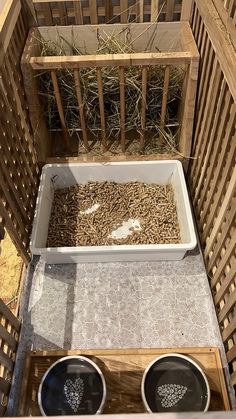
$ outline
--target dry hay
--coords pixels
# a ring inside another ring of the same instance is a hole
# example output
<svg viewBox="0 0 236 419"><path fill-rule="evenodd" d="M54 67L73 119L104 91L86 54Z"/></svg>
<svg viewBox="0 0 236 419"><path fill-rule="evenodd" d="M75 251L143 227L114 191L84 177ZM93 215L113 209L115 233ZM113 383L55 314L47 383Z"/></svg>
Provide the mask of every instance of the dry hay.
<svg viewBox="0 0 236 419"><path fill-rule="evenodd" d="M180 243L181 240L173 191L171 185L146 184L141 182L118 183L104 181L106 182L89 182L84 185L78 185L55 191L50 220L47 243L47 247L76 246L93 246L119 244L151 244ZM139 220L141 230L130 230L130 234L126 238L118 239L109 237L114 230L130 219ZM99 207L94 211L88 214L83 212L92 208L96 203Z"/></svg>
<svg viewBox="0 0 236 419"><path fill-rule="evenodd" d="M152 130L152 135L155 146L154 151L162 153L171 152L177 147L176 140L179 125L177 116L179 103L185 71L180 67L170 66L170 77L167 101L167 109L164 129L160 119L163 93L165 66L148 66L148 72L146 106L146 131ZM102 78L107 140L112 139L118 140L120 136L120 90L119 67L103 67L102 72ZM127 134L132 131L140 133L141 127L142 77L142 67L135 67L127 66L125 70L125 130ZM97 77L97 68L83 68L80 72L86 126L91 135L92 139L100 140L101 126ZM73 71L68 69L57 70L58 84L64 110L66 125L70 135L77 134L80 141L81 137L80 119ZM50 72L40 72L40 93L46 118L51 131L61 130L60 119L58 113ZM68 47L71 55L85 55L86 51L86 46L82 48L77 46L75 41L72 46L62 37L58 35L58 40L54 42L39 38L42 56L59 56L68 55ZM106 54L135 53L131 40L122 40L114 34L109 35L104 33L99 39L99 45L96 54Z"/></svg>
<svg viewBox="0 0 236 419"><path fill-rule="evenodd" d="M4 238L1 242L0 268L0 285L1 283L0 292L0 298L8 305L10 309L14 311L17 305L19 291L23 264L22 258L17 254L17 251L9 235L6 233Z"/></svg>

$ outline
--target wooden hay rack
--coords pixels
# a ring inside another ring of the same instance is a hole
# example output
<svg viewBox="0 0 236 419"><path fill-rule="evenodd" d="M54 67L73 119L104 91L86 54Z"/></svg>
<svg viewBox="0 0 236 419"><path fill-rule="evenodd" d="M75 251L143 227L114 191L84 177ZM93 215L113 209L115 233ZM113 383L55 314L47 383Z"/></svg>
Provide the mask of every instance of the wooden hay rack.
<svg viewBox="0 0 236 419"><path fill-rule="evenodd" d="M151 129L146 125L148 75L153 68L159 66L164 72L160 116L160 127L164 129L166 125L167 105L171 68L181 68L184 72L184 78L177 112L178 140L177 153L174 148L170 153L157 154L148 158L175 158L182 159L191 155L191 143L198 70L199 55L188 22L172 22L170 23L140 23L125 25L120 24L112 25L93 25L58 27L40 27L31 29L28 38L22 59L22 68L29 105L31 122L35 135L35 142L39 161L43 163L48 158L66 156L77 156L66 120L66 110L63 101L59 83L59 71L65 70L73 74L73 87L76 95L79 112L78 119L78 127L84 147L88 151L93 143L87 128L87 118L84 108L83 90L81 86L81 72L86 68L96 69L97 88L99 103L99 134L102 158L113 159L105 154L114 142L114 138L110 138L107 134L107 124L104 103L106 99L103 87L103 68L118 68L119 88L119 108L120 130L118 142L121 150L121 154L125 155L128 144L133 141L133 134L126 131L126 74L127 68L135 67L140 69L140 89L142 97L140 104L140 124L137 128L139 143L138 155L142 156L145 146L150 140ZM40 91L38 74L43 73L48 73L53 85L53 92L60 121L60 128L56 134L49 130L45 119L39 92ZM97 55L96 48L101 34L123 36L128 30L136 51L133 53ZM65 40L63 47L68 50L67 55L59 56L42 56L42 50L41 39L57 42L59 38ZM89 53L81 55L71 55L68 45L72 45L77 38ZM152 46L149 52L143 52L152 37ZM53 154L53 149L58 151Z"/></svg>

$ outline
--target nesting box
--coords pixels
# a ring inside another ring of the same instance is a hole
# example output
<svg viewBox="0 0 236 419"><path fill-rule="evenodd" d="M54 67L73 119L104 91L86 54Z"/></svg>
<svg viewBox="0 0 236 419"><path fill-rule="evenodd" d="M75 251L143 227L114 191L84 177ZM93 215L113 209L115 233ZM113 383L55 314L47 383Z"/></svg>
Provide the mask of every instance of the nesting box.
<svg viewBox="0 0 236 419"><path fill-rule="evenodd" d="M173 22L169 23L148 23L92 25L57 27L38 27L30 30L22 59L22 67L32 126L34 131L36 149L41 162L52 156L73 155L73 135L80 139L86 151L90 151L97 140L101 145L101 155L105 154L115 142L119 145L121 153L125 154L130 143L138 141L138 154L142 155L155 132L161 143L165 142L165 131L176 137L176 150L171 144L169 153L156 154L155 158L173 158L181 159L190 156L199 56L189 24L185 22ZM173 94L173 87L178 77L177 94ZM53 103L54 108L47 115L49 103ZM108 46L107 49L101 49L101 44ZM133 88L133 74L135 78L135 87ZM45 106L45 97L50 101ZM129 102L132 110L126 109ZM108 40L112 42L112 48L108 44ZM51 91L45 88L50 85ZM181 72L182 76L181 82L179 76Z"/></svg>

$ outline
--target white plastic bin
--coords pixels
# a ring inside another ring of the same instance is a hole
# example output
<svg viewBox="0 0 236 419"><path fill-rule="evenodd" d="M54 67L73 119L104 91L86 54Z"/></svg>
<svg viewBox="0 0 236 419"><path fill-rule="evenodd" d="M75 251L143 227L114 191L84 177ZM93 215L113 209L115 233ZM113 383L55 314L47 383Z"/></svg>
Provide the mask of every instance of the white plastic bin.
<svg viewBox="0 0 236 419"><path fill-rule="evenodd" d="M183 258L187 250L193 249L196 245L196 238L188 195L181 163L175 160L169 161L162 161L95 163L50 164L43 167L37 200L30 247L32 254L41 255L46 262L51 264L64 263L95 262L134 261L169 260L179 260ZM55 190L78 184L84 184L89 181L114 181L120 183L125 183L131 181L139 181L147 183L166 184L171 182L174 192L182 242L178 244L134 245L90 246L66 247L61 247L47 248L46 243L52 203Z"/></svg>

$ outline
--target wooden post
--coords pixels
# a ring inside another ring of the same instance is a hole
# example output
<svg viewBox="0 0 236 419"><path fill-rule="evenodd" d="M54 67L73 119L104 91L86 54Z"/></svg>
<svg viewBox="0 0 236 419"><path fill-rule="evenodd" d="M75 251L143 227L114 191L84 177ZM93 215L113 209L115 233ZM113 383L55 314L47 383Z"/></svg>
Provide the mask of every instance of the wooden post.
<svg viewBox="0 0 236 419"><path fill-rule="evenodd" d="M113 17L113 9L112 0L105 0L105 23L109 23L112 19Z"/></svg>
<svg viewBox="0 0 236 419"><path fill-rule="evenodd" d="M170 76L170 66L166 66L165 68L164 79L163 93L162 102L161 112L160 125L161 130L160 137L160 142L163 138L162 131L163 131L165 126L166 113L167 107L168 95Z"/></svg>
<svg viewBox="0 0 236 419"><path fill-rule="evenodd" d="M151 22L156 22L158 18L159 12L159 0L151 0Z"/></svg>
<svg viewBox="0 0 236 419"><path fill-rule="evenodd" d="M180 19L182 21L190 21L192 15L193 5L193 0L182 0L181 16Z"/></svg>
<svg viewBox="0 0 236 419"><path fill-rule="evenodd" d="M98 24L98 20L97 5L97 0L89 0L89 5L90 17L90 21L92 25L94 24Z"/></svg>
<svg viewBox="0 0 236 419"><path fill-rule="evenodd" d="M120 67L119 69L119 73L120 91L120 122L121 140L121 144L122 152L125 152L125 80L124 67Z"/></svg>
<svg viewBox="0 0 236 419"><path fill-rule="evenodd" d="M98 90L99 102L100 116L101 122L102 140L102 151L104 152L107 150L106 141L105 119L104 102L103 93L102 76L101 72L101 68L97 68L97 74Z"/></svg>
<svg viewBox="0 0 236 419"><path fill-rule="evenodd" d="M165 20L168 21L173 21L174 5L174 0L167 0L166 7L166 16Z"/></svg>
<svg viewBox="0 0 236 419"><path fill-rule="evenodd" d="M51 73L51 77L53 85L56 102L59 115L62 129L65 142L65 147L69 152L69 141L67 129L65 120L63 108L57 79L56 71L52 70Z"/></svg>
<svg viewBox="0 0 236 419"><path fill-rule="evenodd" d="M88 137L87 134L85 119L84 115L84 111L82 93L81 84L79 70L76 70L75 68L74 73L75 86L77 98L79 109L80 118L80 122L82 130L83 142L86 150L89 151Z"/></svg>
<svg viewBox="0 0 236 419"><path fill-rule="evenodd" d="M148 71L146 65L142 70L142 93L141 112L141 125L140 144L140 150L143 150L145 145L145 129L146 113L146 109L147 105L146 101L147 87L147 81Z"/></svg>
<svg viewBox="0 0 236 419"><path fill-rule="evenodd" d="M138 0L137 5L139 5L139 7L137 7L137 16L136 18L137 22L143 23L144 19L144 0Z"/></svg>
<svg viewBox="0 0 236 419"><path fill-rule="evenodd" d="M128 0L120 0L120 19L121 23L128 23Z"/></svg>
<svg viewBox="0 0 236 419"><path fill-rule="evenodd" d="M53 24L53 18L51 9L50 4L51 3L44 3L43 6L44 17L45 25L50 26L54 25Z"/></svg>

